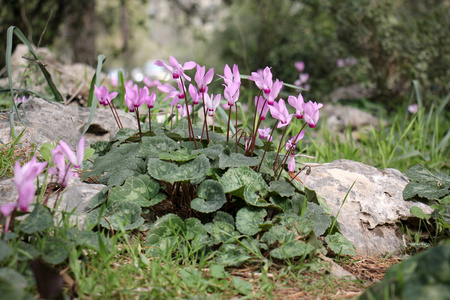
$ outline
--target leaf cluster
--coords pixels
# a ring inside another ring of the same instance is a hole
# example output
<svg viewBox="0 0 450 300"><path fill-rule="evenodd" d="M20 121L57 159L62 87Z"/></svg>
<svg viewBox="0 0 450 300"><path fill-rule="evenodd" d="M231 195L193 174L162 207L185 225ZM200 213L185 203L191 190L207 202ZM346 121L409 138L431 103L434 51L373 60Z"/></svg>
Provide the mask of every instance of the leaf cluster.
<svg viewBox="0 0 450 300"><path fill-rule="evenodd" d="M308 190L298 181L292 181L288 173L283 170L280 179L274 180L273 166L283 159L282 155L276 156L275 152L268 152L259 172L255 171L260 162L265 144L259 140L253 156L246 156L243 145L239 145L236 153L236 145L225 140L223 136L210 131L209 140L201 139L196 146L189 139L186 120L181 120L176 128L170 130L159 124L152 125L152 132L144 132L141 140L136 132L128 129L120 130L117 135L108 142L100 142L92 146L96 151L93 164L84 169L82 179L93 178L107 186L90 201L87 226L100 226L107 230L132 229L148 230L146 239L147 253L152 256L160 256L170 250L188 246L195 254L218 250L214 257L220 265L238 265L252 257L262 258L267 255L280 259L308 256L327 251L319 237L326 234L332 223L331 213L325 202L312 191ZM332 252L353 256L354 248L338 231L326 241ZM195 135L201 136L201 128L194 128Z"/></svg>

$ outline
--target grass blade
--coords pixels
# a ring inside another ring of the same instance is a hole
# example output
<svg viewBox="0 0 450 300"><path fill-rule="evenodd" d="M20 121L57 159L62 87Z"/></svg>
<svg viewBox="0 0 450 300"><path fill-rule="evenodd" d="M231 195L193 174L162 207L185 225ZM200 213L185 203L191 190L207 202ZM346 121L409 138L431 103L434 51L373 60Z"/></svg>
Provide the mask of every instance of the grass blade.
<svg viewBox="0 0 450 300"><path fill-rule="evenodd" d="M34 56L35 60L43 74L52 92L56 101L59 102L63 102L63 99L56 86L52 80L50 73L46 69L44 65L39 59L32 46L28 41L24 34L18 28L14 26L9 26L7 33L7 60L9 56L9 64L7 65L8 71L8 75L10 86L11 94L14 102L13 88L12 86L11 63L12 37L13 33L28 47L30 52Z"/></svg>
<svg viewBox="0 0 450 300"><path fill-rule="evenodd" d="M100 75L102 66L105 60L105 56L101 53L98 57L98 60L96 72L93 77L90 87L89 92L88 104L90 104L91 108L90 114L85 128L81 135L82 136L86 133L90 126L94 117L96 111L98 100L94 95L94 91L95 85L100 86L101 77Z"/></svg>

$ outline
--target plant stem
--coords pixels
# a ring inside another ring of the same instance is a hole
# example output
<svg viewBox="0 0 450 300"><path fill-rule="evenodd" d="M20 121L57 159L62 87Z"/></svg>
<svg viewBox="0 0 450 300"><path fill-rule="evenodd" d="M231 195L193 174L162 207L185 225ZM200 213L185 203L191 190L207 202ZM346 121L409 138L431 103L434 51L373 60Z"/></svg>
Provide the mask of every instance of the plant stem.
<svg viewBox="0 0 450 300"><path fill-rule="evenodd" d="M228 119L227 134L227 142L229 141L229 137L230 125L231 111L232 107L230 105L229 110Z"/></svg>
<svg viewBox="0 0 450 300"><path fill-rule="evenodd" d="M259 172L263 161L269 145L270 143L270 141L267 141L266 147L265 149L259 165L258 166L257 171ZM278 124L279 120L277 120L274 126L274 129ZM275 162L276 164L276 160L275 158Z"/></svg>
<svg viewBox="0 0 450 300"><path fill-rule="evenodd" d="M277 154L274 162L274 166L273 170L275 171L275 166L277 165L277 161L279 154L281 150L281 145L285 135L286 131L288 127L289 126L285 126L285 131L284 129L281 139L280 137L280 142L277 150Z"/></svg>
<svg viewBox="0 0 450 300"><path fill-rule="evenodd" d="M139 110L140 109L136 108L136 115L138 124L139 134L139 135L142 140L142 134L141 127L140 123Z"/></svg>

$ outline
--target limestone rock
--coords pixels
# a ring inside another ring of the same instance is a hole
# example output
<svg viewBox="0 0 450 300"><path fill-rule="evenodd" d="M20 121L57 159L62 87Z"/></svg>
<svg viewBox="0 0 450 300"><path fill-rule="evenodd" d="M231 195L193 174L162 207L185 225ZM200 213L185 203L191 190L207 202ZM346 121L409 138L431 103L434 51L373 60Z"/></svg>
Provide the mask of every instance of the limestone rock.
<svg viewBox="0 0 450 300"><path fill-rule="evenodd" d="M67 106L60 103L47 101L39 98L33 98L25 103L24 108L26 114L22 116L24 124L27 126L22 140L38 146L45 142L56 142L61 139L67 142L77 142L88 121L90 112L90 108L86 107L72 106ZM93 120L85 136L88 145L94 142L102 140L107 140L116 134L118 129L110 108L98 107ZM10 128L8 119L5 117L0 119L0 141L5 143L10 141ZM133 115L120 110L117 110L123 125L126 128L137 128L137 124ZM15 126L17 136L25 127L22 126Z"/></svg>
<svg viewBox="0 0 450 300"><path fill-rule="evenodd" d="M312 166L312 172L305 181L305 185L310 189L314 190L320 196L324 198L335 216L339 213L338 220L342 234L353 243L359 253L371 256L378 256L397 251L401 249L403 245L399 220L406 220L415 218L409 211L412 206L419 206L427 215L434 210L422 203L403 200L402 192L409 180L400 171L393 169L380 170L362 163L346 160L338 160L331 163ZM355 183L344 204L343 202L346 194L354 182Z"/></svg>

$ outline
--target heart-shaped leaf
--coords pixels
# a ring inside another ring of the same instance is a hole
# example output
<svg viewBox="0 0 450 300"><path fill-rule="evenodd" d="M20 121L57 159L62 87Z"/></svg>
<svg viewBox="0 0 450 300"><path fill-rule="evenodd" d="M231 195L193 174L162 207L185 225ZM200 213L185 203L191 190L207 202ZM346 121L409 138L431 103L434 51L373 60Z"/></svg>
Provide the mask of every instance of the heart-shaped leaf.
<svg viewBox="0 0 450 300"><path fill-rule="evenodd" d="M270 252L270 256L271 256L278 259L287 259L306 255L313 251L314 247L301 241L292 240L275 249L274 249Z"/></svg>
<svg viewBox="0 0 450 300"><path fill-rule="evenodd" d="M227 168L231 168L247 166L255 166L259 163L257 159L253 157L249 157L244 155L240 153L231 153L230 155L223 153L222 152L219 156L219 168L223 169Z"/></svg>
<svg viewBox="0 0 450 300"><path fill-rule="evenodd" d="M264 222L264 218L267 214L267 211L265 209L256 207L243 207L237 212L236 219L236 228L242 233L251 236L259 232L262 229L258 226Z"/></svg>
<svg viewBox="0 0 450 300"><path fill-rule="evenodd" d="M44 206L40 204L36 204L36 205L33 211L21 224L20 230L25 233L32 234L37 232L41 232L52 226L53 226L53 217L48 207Z"/></svg>
<svg viewBox="0 0 450 300"><path fill-rule="evenodd" d="M199 185L198 192L198 198L193 199L191 203L191 208L203 213L210 213L215 211L219 209L226 203L226 199L225 194L221 185L221 184L216 181L212 180L206 180Z"/></svg>
<svg viewBox="0 0 450 300"><path fill-rule="evenodd" d="M274 192L283 197L290 197L294 195L295 194L295 190L294 186L285 180L276 180L278 181L274 181L270 182L269 187L269 192Z"/></svg>
<svg viewBox="0 0 450 300"><path fill-rule="evenodd" d="M164 161L159 159L153 158L148 159L148 172L153 178L171 183L183 181L188 181L198 179L203 177L210 166L208 158L204 155L200 155L194 160L179 166L177 164Z"/></svg>
<svg viewBox="0 0 450 300"><path fill-rule="evenodd" d="M147 207L151 205L150 198L154 197L159 191L160 187L158 182L154 180L147 175L139 175L136 177L131 177L126 180L124 186L117 186L111 189L109 193L108 206L117 201L130 201L134 202L138 204L142 207Z"/></svg>
<svg viewBox="0 0 450 300"><path fill-rule="evenodd" d="M105 212L105 218L101 218L100 223L104 228L110 229L111 227L115 230L121 229L128 230L137 228L143 224L144 220L141 216L142 210L140 205L132 201L116 201L109 206Z"/></svg>
<svg viewBox="0 0 450 300"><path fill-rule="evenodd" d="M344 237L341 233L338 232L334 234L326 236L325 239L329 248L335 253L341 255L349 255L351 256L356 255L355 247L353 245L349 240Z"/></svg>
<svg viewBox="0 0 450 300"><path fill-rule="evenodd" d="M155 136L147 137L143 136L138 154L139 157L145 158L147 157L158 158L161 153L168 153L172 151L179 150L180 146L173 140L168 137L164 136Z"/></svg>
<svg viewBox="0 0 450 300"><path fill-rule="evenodd" d="M63 261L67 259L73 246L72 242L66 239L58 237L46 237L45 244L42 251L42 259L47 262L51 264L59 264L63 262Z"/></svg>

